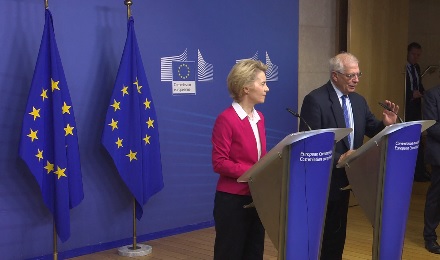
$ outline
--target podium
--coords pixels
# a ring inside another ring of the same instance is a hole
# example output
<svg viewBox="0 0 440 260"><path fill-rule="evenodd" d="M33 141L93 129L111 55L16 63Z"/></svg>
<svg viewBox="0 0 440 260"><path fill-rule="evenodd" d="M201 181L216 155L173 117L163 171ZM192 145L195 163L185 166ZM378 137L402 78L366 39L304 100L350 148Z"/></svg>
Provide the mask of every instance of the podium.
<svg viewBox="0 0 440 260"><path fill-rule="evenodd" d="M349 127L338 129L325 129L294 133L287 136L281 141L243 175L237 180L241 182L248 182L256 209L269 237L278 251L278 259L318 259L320 251L328 194L333 163L334 144L352 131Z"/></svg>
<svg viewBox="0 0 440 260"><path fill-rule="evenodd" d="M415 167L421 133L434 124L435 120L423 120L396 124L388 126L337 165L338 168L345 167L350 186L360 205L374 229L373 238L372 259L401 259L403 248L404 237L410 202Z"/></svg>

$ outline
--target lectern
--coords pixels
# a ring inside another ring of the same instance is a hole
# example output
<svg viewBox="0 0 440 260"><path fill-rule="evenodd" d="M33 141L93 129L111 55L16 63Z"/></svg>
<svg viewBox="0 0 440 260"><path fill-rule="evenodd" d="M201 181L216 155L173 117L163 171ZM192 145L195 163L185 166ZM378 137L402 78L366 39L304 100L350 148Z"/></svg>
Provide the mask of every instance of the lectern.
<svg viewBox="0 0 440 260"><path fill-rule="evenodd" d="M401 123L388 126L336 166L340 168L345 167L351 188L359 203L374 229L373 238L372 259L401 259L403 248L404 237L412 189L413 179L421 132L434 124L435 120L426 120Z"/></svg>
<svg viewBox="0 0 440 260"><path fill-rule="evenodd" d="M325 129L294 133L287 136L272 149L257 163L237 180L241 182L249 182L250 189L256 209L269 237L278 251L278 259L318 259L319 255L326 210L327 200L333 163L334 144L352 131L349 127L340 129Z"/></svg>

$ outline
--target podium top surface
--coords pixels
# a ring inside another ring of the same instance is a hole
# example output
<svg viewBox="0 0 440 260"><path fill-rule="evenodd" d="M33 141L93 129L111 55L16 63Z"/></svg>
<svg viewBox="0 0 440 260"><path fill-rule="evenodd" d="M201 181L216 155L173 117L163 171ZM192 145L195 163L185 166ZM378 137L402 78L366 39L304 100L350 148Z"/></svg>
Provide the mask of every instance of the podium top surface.
<svg viewBox="0 0 440 260"><path fill-rule="evenodd" d="M336 168L342 168L351 161L360 156L364 152L368 150L371 146L376 146L382 137L390 134L405 127L417 124L421 124L422 128L421 127L421 132L425 131L428 128L435 124L436 120L421 120L417 121L413 121L394 124L387 126L380 132L364 144L358 149L356 150L342 161L337 164Z"/></svg>
<svg viewBox="0 0 440 260"><path fill-rule="evenodd" d="M323 133L330 132L334 132L335 136L334 138L336 142L340 140L349 134L353 130L350 128L330 128L326 129L322 129L300 132L292 133L288 135L284 138L273 148L263 157L237 180L237 182L248 182L249 179L256 170L257 169L262 166L265 165L273 160L273 158L278 157L278 154L281 153L284 147L291 144L309 137Z"/></svg>
<svg viewBox="0 0 440 260"><path fill-rule="evenodd" d="M323 133L328 132L334 132L335 134L335 141L337 142L352 132L352 128L330 128L326 129L322 129L307 131L292 133L288 135L279 142L275 147L270 150L267 154L281 152L284 147L293 143L309 137L312 136Z"/></svg>

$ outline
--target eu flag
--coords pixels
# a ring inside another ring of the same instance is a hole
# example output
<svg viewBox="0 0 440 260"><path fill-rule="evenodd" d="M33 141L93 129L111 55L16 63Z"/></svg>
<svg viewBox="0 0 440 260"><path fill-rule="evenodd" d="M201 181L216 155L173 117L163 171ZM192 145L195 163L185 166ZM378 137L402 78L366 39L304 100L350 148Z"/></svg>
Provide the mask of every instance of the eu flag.
<svg viewBox="0 0 440 260"><path fill-rule="evenodd" d="M163 181L157 118L153 101L144 69L135 33L133 16L128 19L128 33L117 76L107 113L102 138L102 143L111 156L121 177L133 195L136 201L136 217L140 220L143 213L142 207L152 196L163 188Z"/></svg>
<svg viewBox="0 0 440 260"><path fill-rule="evenodd" d="M84 197L83 190L76 124L71 100L56 42L54 32L52 16L50 11L46 8L45 15L45 24L41 43L23 121L19 151L19 155L25 162L39 184L44 202L52 214L59 238L64 242L70 237L70 209L78 205Z"/></svg>

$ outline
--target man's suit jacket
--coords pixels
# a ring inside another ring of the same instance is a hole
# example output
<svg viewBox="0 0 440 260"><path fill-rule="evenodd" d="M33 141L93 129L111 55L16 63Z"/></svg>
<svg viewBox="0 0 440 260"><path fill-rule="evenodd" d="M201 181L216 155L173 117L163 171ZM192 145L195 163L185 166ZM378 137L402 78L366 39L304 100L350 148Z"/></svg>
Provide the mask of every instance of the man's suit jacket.
<svg viewBox="0 0 440 260"><path fill-rule="evenodd" d="M411 80L408 69L407 67L406 76L406 88L405 111L405 121L409 121L420 120L422 119L421 102L421 98L413 99L413 91L411 88ZM424 88L422 83L421 70L419 65L418 64L414 64L415 69L419 79L418 83L419 81L418 89L421 94L424 94Z"/></svg>
<svg viewBox="0 0 440 260"><path fill-rule="evenodd" d="M309 124L312 129L342 128L346 128L342 107L336 92L330 82L312 91L304 98L301 110L301 115L305 121ZM362 96L356 93L350 93L349 96L352 108L354 125L354 131L353 146L355 150L363 144L364 134L371 138L384 128L383 122L377 119L370 111L366 101ZM329 197L329 200L335 200L339 198L340 193L340 189L348 185L348 180L344 168L337 168L335 167L341 155L349 150L348 137L346 137L336 144L333 165L334 163L332 174ZM301 121L300 128L301 131L307 130L306 126Z"/></svg>
<svg viewBox="0 0 440 260"><path fill-rule="evenodd" d="M432 88L425 92L424 98L423 115L425 120L436 120L436 123L434 125L427 129L427 135L425 155L425 162L434 165L440 165L440 122L439 124L440 116L440 86L435 86L437 87Z"/></svg>

